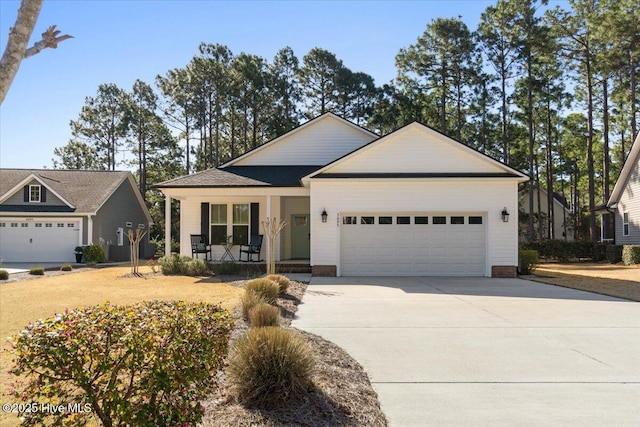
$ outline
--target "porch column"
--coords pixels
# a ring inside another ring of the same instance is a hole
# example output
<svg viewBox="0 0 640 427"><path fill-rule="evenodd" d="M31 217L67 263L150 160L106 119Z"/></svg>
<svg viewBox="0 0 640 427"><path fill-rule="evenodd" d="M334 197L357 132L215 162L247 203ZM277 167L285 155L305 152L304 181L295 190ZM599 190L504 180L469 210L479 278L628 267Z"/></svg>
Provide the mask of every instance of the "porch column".
<svg viewBox="0 0 640 427"><path fill-rule="evenodd" d="M169 257L171 254L171 203L172 199L169 195L165 195L165 257Z"/></svg>
<svg viewBox="0 0 640 427"><path fill-rule="evenodd" d="M271 195L267 195L266 198L266 217L270 219L272 218L271 209ZM269 260L273 258L271 258L272 254L270 252L270 246L268 243L266 246L266 259Z"/></svg>
<svg viewBox="0 0 640 427"><path fill-rule="evenodd" d="M88 220L87 241L87 245L89 245L93 244L92 238L93 236L93 222L91 214L90 216L89 214L87 218Z"/></svg>

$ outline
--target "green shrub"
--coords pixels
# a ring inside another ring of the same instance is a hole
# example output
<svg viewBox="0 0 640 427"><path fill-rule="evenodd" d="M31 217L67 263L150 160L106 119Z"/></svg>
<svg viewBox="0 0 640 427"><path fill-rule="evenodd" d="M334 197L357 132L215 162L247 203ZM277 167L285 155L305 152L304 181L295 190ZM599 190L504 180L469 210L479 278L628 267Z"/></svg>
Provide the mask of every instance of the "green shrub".
<svg viewBox="0 0 640 427"><path fill-rule="evenodd" d="M622 253L622 260L625 265L636 265L640 264L640 245L624 245Z"/></svg>
<svg viewBox="0 0 640 427"><path fill-rule="evenodd" d="M531 242L522 244L520 249L527 250L535 250L539 252L539 257L547 259L553 259L561 261L566 261L572 259L593 258L594 254L594 244L590 242L557 240L546 240L538 242Z"/></svg>
<svg viewBox="0 0 640 427"><path fill-rule="evenodd" d="M290 280L286 277L282 275L274 274L266 276L266 278L275 282L279 285L279 294L285 294L290 284Z"/></svg>
<svg viewBox="0 0 640 427"><path fill-rule="evenodd" d="M192 259L187 262L186 267L186 274L190 276L209 276L211 272L209 267L205 260L199 259Z"/></svg>
<svg viewBox="0 0 640 427"><path fill-rule="evenodd" d="M256 305L248 311L248 316L250 327L255 327L280 326L280 310L279 308L266 303L261 303Z"/></svg>
<svg viewBox="0 0 640 427"><path fill-rule="evenodd" d="M1 269L0 270L0 280L8 280L9 278L9 274L7 270Z"/></svg>
<svg viewBox="0 0 640 427"><path fill-rule="evenodd" d="M29 270L29 274L32 275L44 275L44 268L42 267L33 267Z"/></svg>
<svg viewBox="0 0 640 427"><path fill-rule="evenodd" d="M606 259L607 251L607 246L609 245L603 244L595 244L593 250L593 261L596 262L600 262L605 260Z"/></svg>
<svg viewBox="0 0 640 427"><path fill-rule="evenodd" d="M64 264L60 267L60 271L64 271L69 272L67 271L72 271L72 266L69 264Z"/></svg>
<svg viewBox="0 0 640 427"><path fill-rule="evenodd" d="M539 256L537 251L533 250L519 250L519 270L520 274L531 274L535 269L539 263Z"/></svg>
<svg viewBox="0 0 640 427"><path fill-rule="evenodd" d="M220 275L234 275L239 273L240 271L240 265L234 262L226 261L224 261L216 267L215 272Z"/></svg>
<svg viewBox="0 0 640 427"><path fill-rule="evenodd" d="M260 278L249 281L246 285L246 291L255 293L262 296L267 302L274 305L276 301L279 294L280 289L279 285L275 282L266 278Z"/></svg>
<svg viewBox="0 0 640 427"><path fill-rule="evenodd" d="M48 319L34 322L13 338L14 365L10 372L20 377L13 396L24 402L82 402L91 405L91 412L74 414L75 419L69 419L69 413L40 412L24 413L24 425L83 425L94 415L100 419L101 425L162 426L194 425L202 418L203 410L199 402L214 390L216 372L222 368L227 353L229 336L234 323L229 312L211 304L178 302L149 301L128 306L118 306L107 304L62 313Z"/></svg>
<svg viewBox="0 0 640 427"><path fill-rule="evenodd" d="M84 258L86 263L104 263L106 260L104 249L98 245L90 245L85 248L84 254Z"/></svg>
<svg viewBox="0 0 640 427"><path fill-rule="evenodd" d="M250 328L248 334L236 340L230 353L228 370L229 378L235 390L240 401L249 405L266 408L274 407L283 402L304 396L310 388L314 362L312 351L302 337L288 329L277 327Z"/></svg>
<svg viewBox="0 0 640 427"><path fill-rule="evenodd" d="M606 245L606 258L610 263L614 264L619 262L622 261L622 255L623 249L622 245Z"/></svg>
<svg viewBox="0 0 640 427"><path fill-rule="evenodd" d="M248 319L249 313L251 309L260 304L264 303L268 304L267 300L261 295L251 291L245 291L241 298L242 310L243 318Z"/></svg>

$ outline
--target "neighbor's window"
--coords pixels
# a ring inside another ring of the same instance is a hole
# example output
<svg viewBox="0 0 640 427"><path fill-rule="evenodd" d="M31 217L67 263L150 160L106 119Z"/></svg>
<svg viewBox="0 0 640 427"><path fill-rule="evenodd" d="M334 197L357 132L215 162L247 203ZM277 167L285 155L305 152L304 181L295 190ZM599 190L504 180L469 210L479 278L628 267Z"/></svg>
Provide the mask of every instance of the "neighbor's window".
<svg viewBox="0 0 640 427"><path fill-rule="evenodd" d="M233 204L233 230L232 232L234 245L248 244L249 240L249 204Z"/></svg>
<svg viewBox="0 0 640 427"><path fill-rule="evenodd" d="M623 235L625 236L629 236L629 214L628 212L624 212L623 215Z"/></svg>
<svg viewBox="0 0 640 427"><path fill-rule="evenodd" d="M392 217L390 216L380 216L378 220L378 223L381 225L388 225L393 223L392 221Z"/></svg>
<svg viewBox="0 0 640 427"><path fill-rule="evenodd" d="M40 185L30 185L29 188L29 201L32 202L40 202L41 200L41 189Z"/></svg>
<svg viewBox="0 0 640 427"><path fill-rule="evenodd" d="M210 206L211 226L211 235L210 242L213 244L218 244L226 242L227 228L227 204L213 204Z"/></svg>
<svg viewBox="0 0 640 427"><path fill-rule="evenodd" d="M446 224L446 217L444 216L434 216L433 219L433 224Z"/></svg>

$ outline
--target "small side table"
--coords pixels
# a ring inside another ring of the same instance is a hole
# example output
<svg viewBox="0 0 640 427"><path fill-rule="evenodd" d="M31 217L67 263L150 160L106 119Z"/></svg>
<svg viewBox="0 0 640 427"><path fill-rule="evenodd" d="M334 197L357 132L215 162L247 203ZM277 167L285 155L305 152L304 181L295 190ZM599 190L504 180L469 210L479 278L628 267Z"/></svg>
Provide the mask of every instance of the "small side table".
<svg viewBox="0 0 640 427"><path fill-rule="evenodd" d="M224 253L220 259L220 261L223 261L228 259L230 261L235 261L235 259L231 251L233 244L232 242L227 242L220 245L224 248Z"/></svg>

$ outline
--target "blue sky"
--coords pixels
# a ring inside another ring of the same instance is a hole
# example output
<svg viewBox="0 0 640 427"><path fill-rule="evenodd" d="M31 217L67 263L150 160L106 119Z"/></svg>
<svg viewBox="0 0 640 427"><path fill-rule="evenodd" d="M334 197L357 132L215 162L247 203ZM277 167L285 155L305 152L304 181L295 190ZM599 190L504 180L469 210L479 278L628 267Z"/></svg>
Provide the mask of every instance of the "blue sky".
<svg viewBox="0 0 640 427"><path fill-rule="evenodd" d="M48 49L33 57L24 60L0 110L0 166L7 168L31 168L52 167L53 149L65 145L71 136L69 122L77 118L86 97L94 95L99 84L112 82L129 91L137 78L153 84L155 76L187 64L196 53L200 42L226 44L235 55L244 52L260 55L271 61L279 49L290 45L300 60L312 48L318 46L333 52L353 71L363 71L373 76L377 85L391 81L396 75L394 59L399 50L412 44L433 18L460 16L473 31L484 9L496 1L472 0L391 1L288 1L276 2L183 0L91 1L45 0L31 43L40 39L40 34L50 25L56 24L63 34L71 34L76 38L62 42L56 50ZM4 50L9 29L13 25L20 1L0 0L0 44Z"/></svg>

